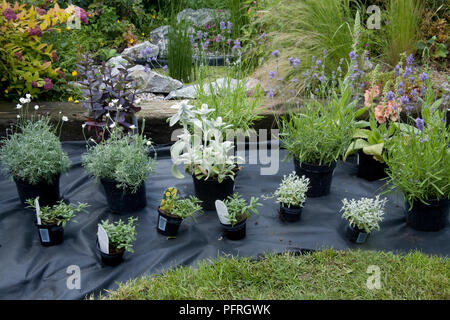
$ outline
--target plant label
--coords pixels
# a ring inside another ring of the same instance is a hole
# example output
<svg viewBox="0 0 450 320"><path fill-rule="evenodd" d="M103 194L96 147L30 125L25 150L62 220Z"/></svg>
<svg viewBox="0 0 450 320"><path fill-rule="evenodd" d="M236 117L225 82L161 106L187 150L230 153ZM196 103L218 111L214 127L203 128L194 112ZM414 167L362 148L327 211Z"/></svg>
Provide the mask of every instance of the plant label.
<svg viewBox="0 0 450 320"><path fill-rule="evenodd" d="M216 200L215 203L216 210L220 221L223 224L227 224L225 225L231 224L231 223L228 218L228 210L224 202L220 200Z"/></svg>
<svg viewBox="0 0 450 320"><path fill-rule="evenodd" d="M39 202L38 199L35 199L36 216L37 224L40 225L41 225L40 210Z"/></svg>
<svg viewBox="0 0 450 320"><path fill-rule="evenodd" d="M98 239L100 250L104 253L109 254L109 241L107 233L101 225L98 225L98 231L97 236L98 234Z"/></svg>
<svg viewBox="0 0 450 320"><path fill-rule="evenodd" d="M364 243L366 241L367 237L367 233L363 233L361 231L358 235L356 242L357 243Z"/></svg>
<svg viewBox="0 0 450 320"><path fill-rule="evenodd" d="M50 241L49 233L48 229L39 229L39 233L41 238L41 241L44 243L49 243Z"/></svg>
<svg viewBox="0 0 450 320"><path fill-rule="evenodd" d="M165 231L166 229L166 227L167 219L160 215L159 216L159 220L158 227L161 231Z"/></svg>

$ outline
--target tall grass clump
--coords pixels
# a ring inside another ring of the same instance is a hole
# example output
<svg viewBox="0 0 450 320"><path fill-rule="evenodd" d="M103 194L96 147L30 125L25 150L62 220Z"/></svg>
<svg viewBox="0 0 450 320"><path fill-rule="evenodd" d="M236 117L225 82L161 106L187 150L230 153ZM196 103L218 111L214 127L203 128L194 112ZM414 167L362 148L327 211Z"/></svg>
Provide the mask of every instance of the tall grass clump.
<svg viewBox="0 0 450 320"><path fill-rule="evenodd" d="M279 61L281 73L286 73L290 70L288 57L298 57L303 62L299 65L300 71L307 69L311 64L312 56L319 57L324 49L328 49L327 71L334 70L338 67L340 58L347 58L352 46L352 27L355 18L350 6L351 0L329 0L325 1L309 0L273 0L268 6L253 22L255 26L262 25L269 27L267 34L271 42L273 50L277 49L282 51ZM275 62L272 58L272 63L264 63L267 68L275 70ZM296 89L301 90L304 86L304 82L300 81L296 85Z"/></svg>
<svg viewBox="0 0 450 320"><path fill-rule="evenodd" d="M398 63L401 53L406 52L406 54L414 54L416 49L416 45L419 35L419 29L423 10L423 6L420 0L390 0L389 5L388 19L389 23L386 28L387 34L385 49L386 59L388 63L394 66Z"/></svg>

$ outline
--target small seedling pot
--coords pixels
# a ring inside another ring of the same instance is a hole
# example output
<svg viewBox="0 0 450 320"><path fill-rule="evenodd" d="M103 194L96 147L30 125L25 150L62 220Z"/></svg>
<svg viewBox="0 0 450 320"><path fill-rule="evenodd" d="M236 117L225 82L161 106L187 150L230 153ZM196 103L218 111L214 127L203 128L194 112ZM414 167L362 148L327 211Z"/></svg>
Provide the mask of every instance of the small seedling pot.
<svg viewBox="0 0 450 320"><path fill-rule="evenodd" d="M102 261L104 265L112 266L116 266L122 263L123 259L123 255L125 250L123 249L118 252L113 254L109 254L102 252L99 245L98 240L97 241L97 249L100 254L101 258L101 262Z"/></svg>
<svg viewBox="0 0 450 320"><path fill-rule="evenodd" d="M37 228L40 241L41 245L47 247L61 244L63 242L64 228L55 224L49 225L40 225L36 223L35 224Z"/></svg>
<svg viewBox="0 0 450 320"><path fill-rule="evenodd" d="M351 242L359 244L365 243L367 239L370 235L356 226L352 227L349 223L346 228L345 233L346 236Z"/></svg>
<svg viewBox="0 0 450 320"><path fill-rule="evenodd" d="M336 162L335 162L329 166L325 166L313 165L304 163L300 163L295 157L294 159L294 163L296 174L300 177L304 175L305 177L309 178L310 183L309 184L310 187L306 193L307 197L317 197L324 196L329 194L334 170L336 166Z"/></svg>
<svg viewBox="0 0 450 320"><path fill-rule="evenodd" d="M225 233L224 233L226 237L230 240L240 240L246 237L246 223L247 219L244 219L243 221L233 226L230 224L223 224L221 223L224 229Z"/></svg>
<svg viewBox="0 0 450 320"><path fill-rule="evenodd" d="M279 210L280 215L279 216L282 221L291 222L295 222L300 220L302 212L303 207L289 206L291 207L284 206L284 204L280 204L280 212Z"/></svg>
<svg viewBox="0 0 450 320"><path fill-rule="evenodd" d="M56 204L60 199L59 185L60 177L59 173L51 183L44 181L33 185L26 181L15 177L14 178L20 200L23 205L27 205L26 200L30 199L34 199L39 196L39 202L41 206L52 206Z"/></svg>
<svg viewBox="0 0 450 320"><path fill-rule="evenodd" d="M177 235L180 226L183 220L179 217L167 214L166 212L162 210L158 206L158 214L157 231L165 236L174 237Z"/></svg>
<svg viewBox="0 0 450 320"><path fill-rule="evenodd" d="M438 231L444 228L447 224L449 215L450 207L450 202L448 199L435 200L427 200L428 205L418 201L414 201L412 209L407 201L405 205L406 209L406 221L409 226L416 230L421 231Z"/></svg>
<svg viewBox="0 0 450 320"><path fill-rule="evenodd" d="M216 180L211 179L205 180L203 179L199 180L193 176L194 187L196 196L202 201L202 206L204 210L215 210L215 200L225 200L229 196L233 194L234 188L234 181L230 178L226 178L220 183Z"/></svg>
<svg viewBox="0 0 450 320"><path fill-rule="evenodd" d="M117 188L117 182L113 180L102 179L101 182L104 188L107 200L108 205L110 209L113 213L126 213L138 211L146 207L147 202L146 199L146 189L144 181L135 193L132 193L131 190Z"/></svg>
<svg viewBox="0 0 450 320"><path fill-rule="evenodd" d="M365 154L361 149L358 152L358 169L357 176L364 179L369 181L373 181L381 179L387 177L385 170L387 167L387 165L376 160L370 155Z"/></svg>

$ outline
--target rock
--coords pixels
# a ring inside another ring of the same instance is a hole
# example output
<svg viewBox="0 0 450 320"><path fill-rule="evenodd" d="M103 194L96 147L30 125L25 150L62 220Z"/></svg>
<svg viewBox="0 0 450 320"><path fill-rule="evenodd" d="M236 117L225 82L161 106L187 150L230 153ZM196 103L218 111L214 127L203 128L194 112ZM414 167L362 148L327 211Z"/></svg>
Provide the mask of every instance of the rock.
<svg viewBox="0 0 450 320"><path fill-rule="evenodd" d="M149 68L147 68L141 65L137 65L129 69L129 77L135 80L138 87L137 93L151 92L154 93L168 93L172 91L176 90L182 87L182 83L179 81L170 77L163 75L153 71Z"/></svg>
<svg viewBox="0 0 450 320"><path fill-rule="evenodd" d="M150 36L154 45L158 46L159 50L159 55L162 56L167 56L168 40L169 25L164 25L150 32Z"/></svg>
<svg viewBox="0 0 450 320"><path fill-rule="evenodd" d="M246 82L246 92L247 96L252 97L257 86L259 85L259 89L263 95L264 94L267 93L266 92L262 86L262 83L257 79L249 77Z"/></svg>
<svg viewBox="0 0 450 320"><path fill-rule="evenodd" d="M150 57L150 58L154 56L158 56L159 52L159 48L157 45L153 44L148 41L144 41L146 42L141 43L129 48L127 48L123 51L121 55L124 57L130 58L133 61L140 60L144 60Z"/></svg>
<svg viewBox="0 0 450 320"><path fill-rule="evenodd" d="M188 85L176 90L171 91L165 98L166 100L177 99L195 99L195 95L196 91L194 85Z"/></svg>
<svg viewBox="0 0 450 320"><path fill-rule="evenodd" d="M204 8L195 10L189 8L182 11L177 14L177 21L179 22L183 21L187 21L197 27L201 27L205 25L215 21L220 20L226 21L230 19L230 14L229 10L225 10L220 12L214 9L208 9Z"/></svg>
<svg viewBox="0 0 450 320"><path fill-rule="evenodd" d="M106 65L113 67L111 72L113 77L114 76L118 74L119 74L119 68L121 68L127 66L129 63L129 61L125 59L121 56L120 55L109 59L106 63Z"/></svg>

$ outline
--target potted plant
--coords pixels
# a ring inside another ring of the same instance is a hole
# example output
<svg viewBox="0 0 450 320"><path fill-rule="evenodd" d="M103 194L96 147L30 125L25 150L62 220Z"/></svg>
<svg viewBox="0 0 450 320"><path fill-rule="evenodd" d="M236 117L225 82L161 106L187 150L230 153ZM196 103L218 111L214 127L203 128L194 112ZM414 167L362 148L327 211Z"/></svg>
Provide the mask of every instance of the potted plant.
<svg viewBox="0 0 450 320"><path fill-rule="evenodd" d="M94 143L82 157L84 168L92 175L101 182L104 188L109 207L114 213L127 212L133 212L143 209L146 205L146 191L145 182L149 173L153 171L155 164L155 159L148 157L148 147L153 144L141 134L125 134L117 125L111 129L110 138L99 143Z"/></svg>
<svg viewBox="0 0 450 320"><path fill-rule="evenodd" d="M219 219L224 229L226 237L231 240L239 240L244 238L246 234L246 224L247 218L250 218L252 214L258 214L257 207L262 205L258 202L258 198L251 197L248 203L241 195L235 193L228 197L227 197L225 201L217 200L215 204Z"/></svg>
<svg viewBox="0 0 450 320"><path fill-rule="evenodd" d="M411 126L402 133L393 138L389 147L390 152L384 157L388 167L387 172L391 182L386 192L396 189L401 191L405 197L406 217L407 224L416 230L425 231L438 231L444 228L448 221L450 205L450 147L450 129L446 124L445 111L436 110L442 102L442 98L432 105L423 105L422 110L422 118L415 118L416 127Z"/></svg>
<svg viewBox="0 0 450 320"><path fill-rule="evenodd" d="M343 206L341 209L342 213L342 218L349 222L345 231L347 238L352 242L360 244L365 242L371 232L375 229L380 230L379 223L383 219L385 203L388 200L384 199L380 200L378 195L376 198L362 198L357 201L353 199L349 201L346 198L342 200Z"/></svg>
<svg viewBox="0 0 450 320"><path fill-rule="evenodd" d="M193 106L187 104L184 102L176 106L178 112L169 119L171 127L180 121L183 127L183 133L177 137L180 139L171 147L171 154L173 162L172 171L173 175L178 178L184 178L183 174L178 170L178 165L183 164L185 171L193 177L195 193L198 198L202 201L202 205L205 210L213 210L214 206L215 200L223 200L234 192L234 178L237 171L241 169L235 165L239 157L231 155L233 147L233 142L229 141L222 141L222 130L230 126L223 122L221 118L213 119L208 118L208 114L213 111L205 104L201 109L193 110Z"/></svg>
<svg viewBox="0 0 450 320"><path fill-rule="evenodd" d="M354 124L354 112L353 108L357 101L350 102L351 96L351 90L345 90L340 98L335 95L331 102L325 105L318 102L314 101L306 105L297 113L292 113L287 117L281 117L281 121L279 121L280 135L280 141L287 151L288 156L293 157L294 161L295 170L298 176L306 176L310 182L310 187L306 193L307 197L317 197L329 194L333 174L337 161L345 152L352 139Z"/></svg>
<svg viewBox="0 0 450 320"><path fill-rule="evenodd" d="M132 243L136 240L136 236L135 223L137 218L130 217L127 224L120 219L115 223L108 220L102 220L99 225L99 229L97 243L97 248L100 253L102 262L106 265L115 266L119 264L123 261L123 255L125 251L132 253L134 252Z"/></svg>
<svg viewBox="0 0 450 320"><path fill-rule="evenodd" d="M20 200L26 206L26 200L39 197L40 201L43 206L50 206L55 205L60 198L59 184L60 174L66 172L70 169L70 161L67 155L63 150L56 131L61 130L62 123L68 118L62 117L57 126L51 126L49 117L39 117L37 114L38 106L36 105L30 119L28 119L28 105L32 99L28 94L26 98L21 98L20 103L16 106L19 110L18 121L7 133L6 137L0 143L0 160L3 164L5 173L13 179L16 185Z"/></svg>
<svg viewBox="0 0 450 320"><path fill-rule="evenodd" d="M196 197L191 196L183 199L179 197L177 188L171 187L165 190L160 206L158 208L158 216L157 231L162 234L171 237L175 237L182 222L185 218L191 217L195 220L195 215L198 213L202 213L201 201Z"/></svg>
<svg viewBox="0 0 450 320"><path fill-rule="evenodd" d="M284 175L283 179L278 188L273 195L265 198L276 197L276 202L280 204L280 219L284 221L291 222L298 221L301 217L302 210L306 199L306 193L309 187L309 179L304 176L300 177L293 171L289 176Z"/></svg>
<svg viewBox="0 0 450 320"><path fill-rule="evenodd" d="M79 203L78 206L74 206L59 200L55 206L39 206L39 198L27 200L28 207L36 210L36 220L35 224L38 230L40 241L42 246L51 246L61 244L63 241L63 235L66 224L75 217L75 212L82 212L88 205L85 203Z"/></svg>

